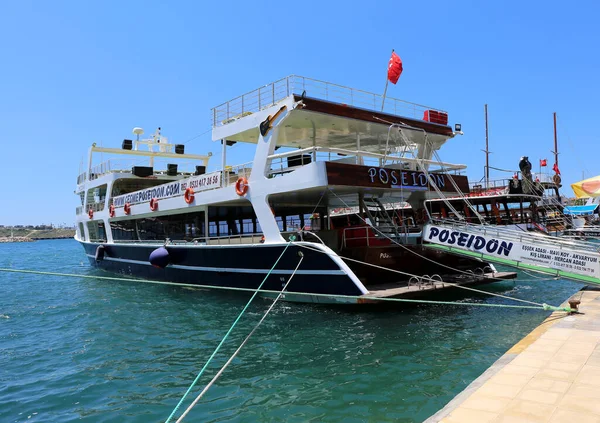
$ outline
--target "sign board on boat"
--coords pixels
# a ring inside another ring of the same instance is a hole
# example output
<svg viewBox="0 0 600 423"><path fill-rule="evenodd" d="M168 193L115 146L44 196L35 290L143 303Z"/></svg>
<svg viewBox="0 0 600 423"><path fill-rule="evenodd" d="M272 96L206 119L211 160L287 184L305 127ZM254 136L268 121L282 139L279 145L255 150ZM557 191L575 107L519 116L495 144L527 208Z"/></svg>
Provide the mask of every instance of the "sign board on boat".
<svg viewBox="0 0 600 423"><path fill-rule="evenodd" d="M559 245L555 246L546 243L522 242L507 240L476 232L470 232L433 225L425 225L423 236L423 241L438 244L461 250L466 250L505 260L508 265L513 264L524 263L545 268L564 271L596 278L600 277L600 255L589 251L582 251L561 249Z"/></svg>
<svg viewBox="0 0 600 423"><path fill-rule="evenodd" d="M407 170L377 167L331 162L326 162L328 185L357 186L379 188L402 189L409 191L425 191L434 190L430 181L425 173ZM454 183L460 189L462 193L469 193L469 186L467 177L463 175L451 175L444 173L429 173L430 177L434 180L436 185L441 192L457 192Z"/></svg>
<svg viewBox="0 0 600 423"><path fill-rule="evenodd" d="M161 199L183 195L188 187L191 187L195 193L211 189L217 188L221 186L221 172L213 172L213 173L195 176L178 181L169 182L155 187L145 189L114 197L113 204L116 207L123 207L127 202L131 205L150 201L152 198Z"/></svg>

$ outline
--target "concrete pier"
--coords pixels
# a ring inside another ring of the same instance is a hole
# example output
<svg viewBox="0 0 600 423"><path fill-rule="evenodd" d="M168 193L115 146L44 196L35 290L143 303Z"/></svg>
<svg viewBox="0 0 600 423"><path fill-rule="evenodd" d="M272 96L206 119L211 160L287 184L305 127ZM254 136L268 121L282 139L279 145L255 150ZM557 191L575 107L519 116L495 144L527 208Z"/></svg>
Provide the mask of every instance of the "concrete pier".
<svg viewBox="0 0 600 423"><path fill-rule="evenodd" d="M554 422L600 423L600 291L589 288L581 291L571 298L581 300L579 309L583 314L568 315L563 312L555 312L539 326L512 348L440 411L425 421L425 423L525 423Z"/></svg>

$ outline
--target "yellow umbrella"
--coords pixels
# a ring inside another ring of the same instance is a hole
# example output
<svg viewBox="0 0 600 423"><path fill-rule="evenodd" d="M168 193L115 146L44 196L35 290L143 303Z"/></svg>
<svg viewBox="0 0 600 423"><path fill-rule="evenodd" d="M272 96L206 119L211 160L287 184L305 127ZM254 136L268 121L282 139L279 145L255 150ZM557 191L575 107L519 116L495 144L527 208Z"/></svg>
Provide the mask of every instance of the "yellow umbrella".
<svg viewBox="0 0 600 423"><path fill-rule="evenodd" d="M590 178L571 184L571 186L577 198L581 198L596 197L600 196L600 176Z"/></svg>

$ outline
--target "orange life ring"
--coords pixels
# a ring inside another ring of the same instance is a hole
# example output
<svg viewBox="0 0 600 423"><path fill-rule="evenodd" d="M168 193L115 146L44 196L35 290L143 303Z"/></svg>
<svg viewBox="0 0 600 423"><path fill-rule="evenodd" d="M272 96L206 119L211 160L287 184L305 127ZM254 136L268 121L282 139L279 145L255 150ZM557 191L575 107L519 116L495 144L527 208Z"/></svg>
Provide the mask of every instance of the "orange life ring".
<svg viewBox="0 0 600 423"><path fill-rule="evenodd" d="M187 204L192 204L190 203L194 202L195 197L194 194L195 194L193 189L190 187L186 188L184 198L184 199Z"/></svg>
<svg viewBox="0 0 600 423"><path fill-rule="evenodd" d="M90 208L88 212L89 219L92 219L93 217L93 213L94 215L93 209Z"/></svg>
<svg viewBox="0 0 600 423"><path fill-rule="evenodd" d="M152 198L149 204L151 211L156 211L158 208L158 199L154 198Z"/></svg>
<svg viewBox="0 0 600 423"><path fill-rule="evenodd" d="M112 203L109 207L109 215L110 217L114 217L115 215L115 208L113 204Z"/></svg>
<svg viewBox="0 0 600 423"><path fill-rule="evenodd" d="M124 209L124 213L127 215L129 215L131 211L131 208L130 203L125 203L123 209Z"/></svg>
<svg viewBox="0 0 600 423"><path fill-rule="evenodd" d="M246 178L244 177L239 177L236 182L235 187L236 192L238 196L243 196L247 193L248 187L248 182Z"/></svg>

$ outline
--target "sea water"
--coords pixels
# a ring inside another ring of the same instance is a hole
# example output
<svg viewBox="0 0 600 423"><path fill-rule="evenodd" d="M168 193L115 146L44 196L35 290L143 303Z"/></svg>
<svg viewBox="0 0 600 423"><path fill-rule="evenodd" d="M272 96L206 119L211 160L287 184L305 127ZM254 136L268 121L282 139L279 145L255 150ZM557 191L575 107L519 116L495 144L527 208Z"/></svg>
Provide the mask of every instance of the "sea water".
<svg viewBox="0 0 600 423"><path fill-rule="evenodd" d="M421 422L441 408L512 346L546 318L550 313L536 310L447 305L423 305L364 310L280 302L245 347L184 421L195 422ZM250 295L167 286L86 278L0 272L0 422L164 422L245 304ZM90 267L80 245L72 239L0 245L0 267L97 276L110 275ZM519 272L519 280L494 283L481 289L527 300L558 305L580 289L580 285ZM184 410L229 357L267 309L272 300L256 298L179 412ZM493 304L516 304L504 299L463 291L452 300Z"/></svg>

